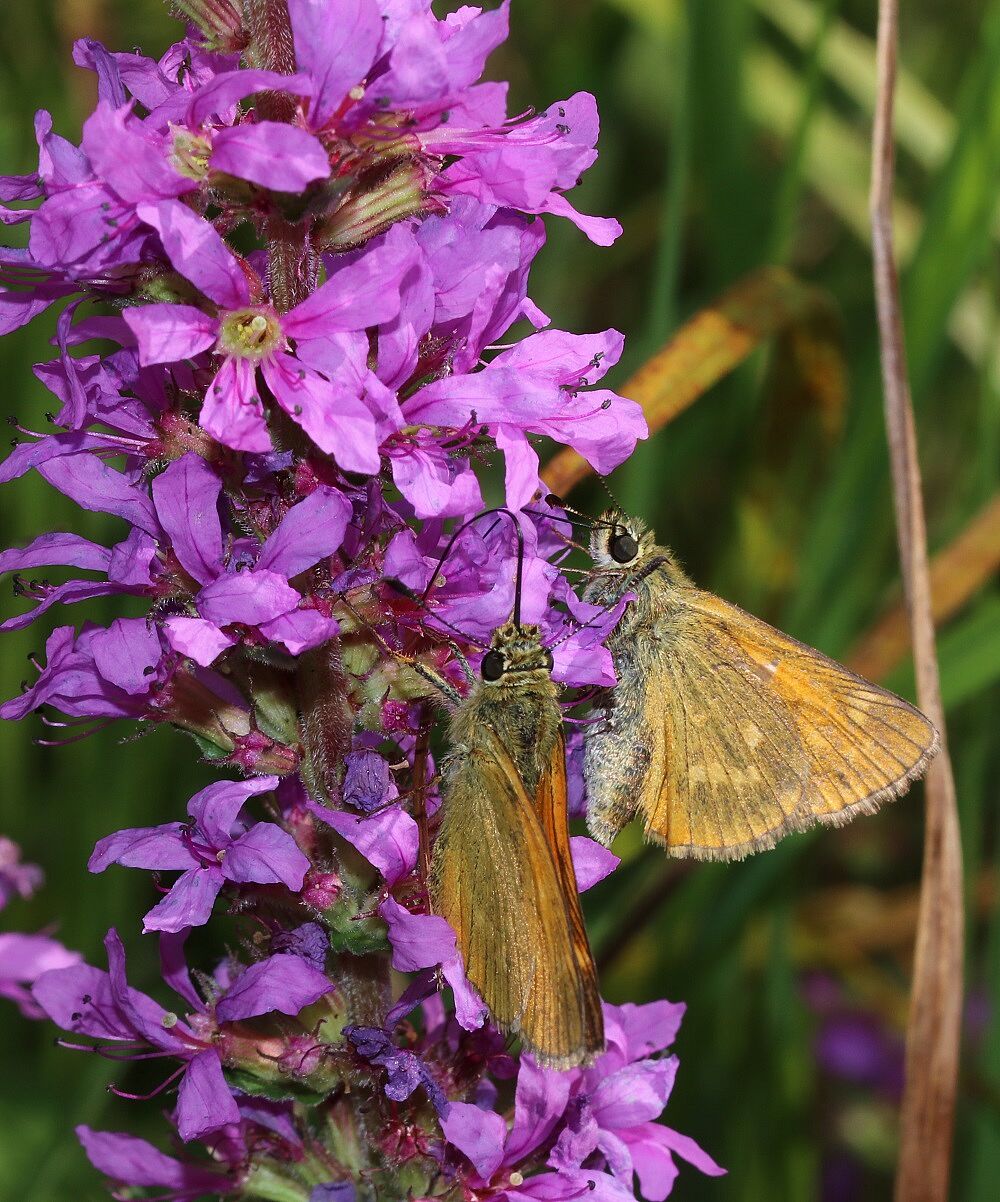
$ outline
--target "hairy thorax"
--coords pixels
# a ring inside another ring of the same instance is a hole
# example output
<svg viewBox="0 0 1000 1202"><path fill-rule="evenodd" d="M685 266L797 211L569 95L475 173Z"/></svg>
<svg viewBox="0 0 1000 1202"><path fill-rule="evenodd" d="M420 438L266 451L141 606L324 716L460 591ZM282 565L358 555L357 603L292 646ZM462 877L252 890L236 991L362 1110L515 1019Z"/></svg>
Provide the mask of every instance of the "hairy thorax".
<svg viewBox="0 0 1000 1202"><path fill-rule="evenodd" d="M557 689L547 672L539 670L507 676L496 682L477 681L469 703L456 713L452 721L453 745L474 756L485 726L493 731L515 764L529 794L534 792L543 767L547 764L561 724L561 715L557 700Z"/></svg>

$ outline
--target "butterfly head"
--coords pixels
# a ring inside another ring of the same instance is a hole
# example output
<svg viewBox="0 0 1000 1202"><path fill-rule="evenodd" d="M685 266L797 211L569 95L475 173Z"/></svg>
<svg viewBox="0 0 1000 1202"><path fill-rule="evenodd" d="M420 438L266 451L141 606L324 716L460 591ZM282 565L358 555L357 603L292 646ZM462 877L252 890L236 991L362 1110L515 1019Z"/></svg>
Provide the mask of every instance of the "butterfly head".
<svg viewBox="0 0 1000 1202"><path fill-rule="evenodd" d="M590 553L596 568L601 571L630 574L641 570L653 552L658 551L654 533L637 519L627 517L620 510L609 510L602 514L592 529L590 540Z"/></svg>
<svg viewBox="0 0 1000 1202"><path fill-rule="evenodd" d="M511 676L518 680L525 680L528 673L540 673L547 677L551 674L553 663L552 652L542 644L541 629L535 625L517 625L511 620L494 631L490 648L483 657L480 669L481 678L488 686L510 681Z"/></svg>

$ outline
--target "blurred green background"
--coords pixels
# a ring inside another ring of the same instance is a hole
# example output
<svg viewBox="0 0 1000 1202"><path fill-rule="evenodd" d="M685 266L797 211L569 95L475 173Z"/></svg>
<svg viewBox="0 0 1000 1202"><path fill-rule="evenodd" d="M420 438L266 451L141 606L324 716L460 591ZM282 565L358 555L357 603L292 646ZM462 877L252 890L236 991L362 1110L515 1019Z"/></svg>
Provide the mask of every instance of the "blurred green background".
<svg viewBox="0 0 1000 1202"><path fill-rule="evenodd" d="M614 482L628 505L656 525L698 581L834 655L844 656L898 590L870 277L866 195L874 68L874 4L853 0L513 0L513 39L492 61L491 74L511 79L513 113L586 89L596 93L602 112L601 160L577 195L582 210L620 215L626 233L604 252L555 221L531 293L561 328L619 327L630 341L618 384L684 320L749 270L781 263L829 295L848 381L844 404L817 422L814 399L775 350L763 349L643 449ZM687 1200L885 1200L892 1190L899 1053L921 852L921 792L844 830L788 840L776 851L737 865L671 865L626 834L618 850L631 862L587 900L609 1000L684 999L690 1006L677 1048L683 1063L667 1120L699 1139L731 1174L715 1181L684 1170L673 1196ZM897 217L910 359L933 549L954 538L997 490L1000 457L997 248L1000 171L1000 0L914 0L903 5ZM0 728L0 825L49 876L42 894L5 912L3 924L27 929L57 922L60 937L98 963L104 929L120 925L132 951L137 984L153 985L153 950L136 936L150 885L141 872L88 876L83 863L95 839L118 827L171 819L207 775L189 741L163 730L136 741L116 727L62 750L33 746L39 726ZM1000 597L991 575L941 632L941 665L963 828L969 902L967 1023L952 1198L992 1202L1000 1195L1000 925L996 910ZM106 1197L69 1132L75 1122L156 1133L155 1103L131 1106L106 1096L107 1065L52 1047L52 1029L21 1023L6 1004L0 1025L0 1199L23 1202ZM34 169L33 110L50 108L59 131L75 139L92 98L92 78L70 63L71 40L84 34L158 55L178 32L158 0L7 0L0 27L0 161L7 172ZM4 490L0 540L7 545L60 526L101 538L105 525L29 479ZM7 411L37 428L50 404L29 366L50 356L44 320L0 343ZM52 622L2 641L0 693L13 695ZM910 694L913 670L903 664L888 683ZM599 507L601 494L580 489L578 504Z"/></svg>

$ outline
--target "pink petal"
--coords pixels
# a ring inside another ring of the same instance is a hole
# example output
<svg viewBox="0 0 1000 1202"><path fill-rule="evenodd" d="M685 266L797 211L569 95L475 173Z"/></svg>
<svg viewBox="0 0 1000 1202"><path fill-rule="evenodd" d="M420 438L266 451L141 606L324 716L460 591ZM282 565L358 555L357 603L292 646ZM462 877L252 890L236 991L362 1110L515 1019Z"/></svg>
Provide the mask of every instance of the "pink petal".
<svg viewBox="0 0 1000 1202"><path fill-rule="evenodd" d="M196 214L183 202L170 200L154 205L138 205L137 212L140 219L156 229L168 257L174 268L212 300L225 309L237 309L250 303L250 293L247 280L234 255L211 223Z"/></svg>
<svg viewBox="0 0 1000 1202"><path fill-rule="evenodd" d="M123 318L138 342L140 361L143 365L166 363L192 358L211 347L216 342L218 321L194 306L182 304L157 303L143 306L132 306L124 309Z"/></svg>
<svg viewBox="0 0 1000 1202"><path fill-rule="evenodd" d="M209 667L223 651L236 644L237 640L224 633L217 625L204 619L176 616L165 619L164 630L168 642L173 649L186 656L202 667Z"/></svg>
<svg viewBox="0 0 1000 1202"><path fill-rule="evenodd" d="M282 576L270 571L250 570L227 573L204 587L197 595L196 602L200 615L221 627L233 623L241 623L252 626L271 620L296 608L301 598Z"/></svg>
<svg viewBox="0 0 1000 1202"><path fill-rule="evenodd" d="M292 655L297 656L336 637L340 631L340 626L336 619L324 616L319 611L309 608L301 608L278 616L259 625L260 634L272 642L281 644Z"/></svg>
<svg viewBox="0 0 1000 1202"><path fill-rule="evenodd" d="M455 1009L455 1018L465 1030L475 1030L481 1027L488 1017L488 1009L466 976L462 957L459 953L453 960L445 962L442 966L442 974L453 990Z"/></svg>
<svg viewBox="0 0 1000 1202"><path fill-rule="evenodd" d="M251 125L245 124L222 130L214 136L210 165L213 170L224 172L272 190L293 193L301 192L311 181L328 178L330 171L329 159L320 142L306 131L290 125L267 121L261 121Z"/></svg>
<svg viewBox="0 0 1000 1202"><path fill-rule="evenodd" d="M222 481L203 458L192 451L173 462L153 479L152 491L158 517L169 537L181 566L200 584L204 585L217 577L222 569L223 540L218 505L222 490Z"/></svg>
<svg viewBox="0 0 1000 1202"><path fill-rule="evenodd" d="M122 1133L98 1132L84 1126L78 1126L75 1130L87 1156L95 1168L113 1180L123 1182L130 1186L163 1187L187 1193L213 1193L224 1188L224 1178L210 1170L191 1164L186 1164L164 1154L145 1140Z"/></svg>
<svg viewBox="0 0 1000 1202"><path fill-rule="evenodd" d="M345 495L335 488L321 485L308 496L290 509L263 545L257 563L257 568L275 570L290 579L340 549L352 512L352 505Z"/></svg>
<svg viewBox="0 0 1000 1202"><path fill-rule="evenodd" d="M396 225L376 249L368 250L353 262L337 268L323 285L283 318L282 327L290 336L300 340L318 339L329 333L362 329L389 321L400 312L400 281L417 259L419 253L411 231Z"/></svg>
<svg viewBox="0 0 1000 1202"><path fill-rule="evenodd" d="M263 413L263 407L256 389L256 365L247 359L228 357L210 385L200 414L200 423L205 430L224 445L236 450L265 453L272 449L271 440Z"/></svg>
<svg viewBox="0 0 1000 1202"><path fill-rule="evenodd" d="M392 807L372 817L361 818L344 811L334 811L316 806L314 812L353 846L380 872L390 886L412 871L416 864L418 845L418 827L413 818L397 807Z"/></svg>
<svg viewBox="0 0 1000 1202"><path fill-rule="evenodd" d="M334 988L325 974L301 957L293 954L280 953L252 965L240 974L235 983L217 1003L216 1016L220 1022L230 1022L273 1012L296 1016L304 1007L317 1001Z"/></svg>
<svg viewBox="0 0 1000 1202"><path fill-rule="evenodd" d="M472 1163L482 1180L489 1181L502 1163L506 1124L502 1116L492 1111L485 1111L469 1103L451 1102L447 1115L440 1118L441 1126L449 1143L460 1150Z"/></svg>
<svg viewBox="0 0 1000 1202"><path fill-rule="evenodd" d="M178 932L186 927L203 926L208 920L224 881L221 869L197 867L184 872L176 881L167 895L145 915L143 929L145 933L152 931Z"/></svg>
<svg viewBox="0 0 1000 1202"><path fill-rule="evenodd" d="M213 1049L199 1053L190 1062L180 1084L176 1117L178 1133L185 1142L201 1137L226 1125L240 1122L240 1111L224 1078L218 1052Z"/></svg>
<svg viewBox="0 0 1000 1202"><path fill-rule="evenodd" d="M315 89L309 111L309 123L313 129L320 129L336 111L349 90L364 79L373 63L382 38L383 23L376 0L338 0L335 20L328 0L289 0L289 10L294 37L297 65L312 78Z"/></svg>
<svg viewBox="0 0 1000 1202"><path fill-rule="evenodd" d="M278 403L321 449L332 455L342 470L372 475L378 471L380 464L375 419L353 387L327 380L289 355L279 352L262 363L263 374Z"/></svg>
<svg viewBox="0 0 1000 1202"><path fill-rule="evenodd" d="M223 870L228 879L240 883L281 884L295 893L301 889L310 862L290 834L271 822L258 822L228 846L224 853Z"/></svg>
<svg viewBox="0 0 1000 1202"><path fill-rule="evenodd" d="M621 862L620 858L592 839L582 836L573 836L570 841L572 858L577 882L578 891L582 893L610 875Z"/></svg>

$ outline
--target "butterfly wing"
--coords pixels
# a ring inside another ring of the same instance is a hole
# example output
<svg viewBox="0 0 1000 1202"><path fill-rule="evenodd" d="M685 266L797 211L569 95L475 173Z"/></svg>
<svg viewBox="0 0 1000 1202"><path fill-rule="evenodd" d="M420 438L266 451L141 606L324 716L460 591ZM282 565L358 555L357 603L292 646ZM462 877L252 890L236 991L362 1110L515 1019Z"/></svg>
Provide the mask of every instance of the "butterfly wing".
<svg viewBox="0 0 1000 1202"><path fill-rule="evenodd" d="M520 1032L526 1048L545 1066L563 1068L587 1062L603 1045L603 1035L595 1048L593 1008L601 1012L594 974L582 974L572 909L535 802L528 795L515 765L490 727L480 726L476 740L452 770L442 825L435 847L432 880L434 908L454 927L468 976L502 1029Z"/></svg>
<svg viewBox="0 0 1000 1202"><path fill-rule="evenodd" d="M582 1041L589 1058L598 1055L604 1048L603 1018L597 973L586 930L572 857L569 831L566 768L567 761L564 735L560 727L547 764L539 780L536 808L560 881L570 932L574 960L580 986L579 991L582 1004Z"/></svg>
<svg viewBox="0 0 1000 1202"><path fill-rule="evenodd" d="M669 614L655 627L646 654L645 685L622 716L613 714L602 739L630 750L644 765L627 802L644 817L647 836L677 856L730 860L773 846L784 834L820 823L840 824L902 793L924 769L938 747L935 729L913 706L723 600L692 588L678 588ZM616 830L626 802L620 783L608 786L598 776L593 784L600 835L602 814L613 814Z"/></svg>
<svg viewBox="0 0 1000 1202"><path fill-rule="evenodd" d="M780 697L794 723L810 768L808 786L799 813L800 820L842 824L859 812L873 812L881 803L898 797L924 772L939 748L938 732L926 716L905 700L855 674L837 662L711 594L693 590L692 607L713 622L715 638L732 644L775 696Z"/></svg>

